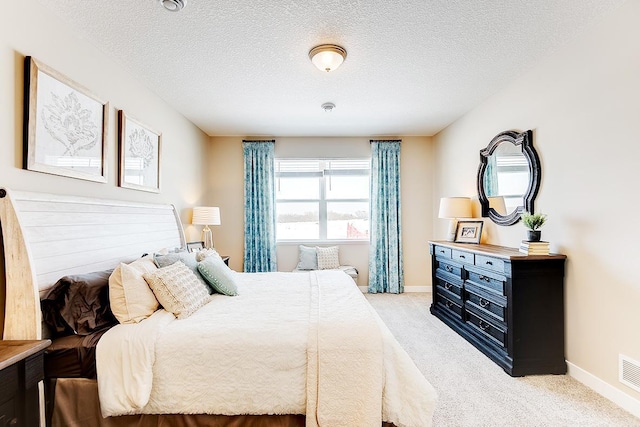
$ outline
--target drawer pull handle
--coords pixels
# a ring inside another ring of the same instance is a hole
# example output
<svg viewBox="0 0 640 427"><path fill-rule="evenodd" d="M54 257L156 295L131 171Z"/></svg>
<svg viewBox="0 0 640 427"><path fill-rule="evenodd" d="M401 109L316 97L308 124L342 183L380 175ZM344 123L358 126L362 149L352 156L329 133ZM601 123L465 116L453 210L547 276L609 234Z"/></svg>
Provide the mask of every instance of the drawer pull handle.
<svg viewBox="0 0 640 427"><path fill-rule="evenodd" d="M453 303L449 301L446 301L445 304L447 308L451 309L453 307Z"/></svg>
<svg viewBox="0 0 640 427"><path fill-rule="evenodd" d="M493 265L493 262L491 261L486 261L486 264L489 265Z"/></svg>
<svg viewBox="0 0 640 427"><path fill-rule="evenodd" d="M448 272L453 272L453 268L451 266L447 265L445 265L445 270Z"/></svg>
<svg viewBox="0 0 640 427"><path fill-rule="evenodd" d="M446 290L450 290L452 288L452 284L451 284L447 282L446 283L445 281L444 286Z"/></svg>
<svg viewBox="0 0 640 427"><path fill-rule="evenodd" d="M479 327L482 331L486 331L490 326L489 324L481 320L479 322Z"/></svg>
<svg viewBox="0 0 640 427"><path fill-rule="evenodd" d="M459 258L464 259L466 258L465 255L459 255Z"/></svg>
<svg viewBox="0 0 640 427"><path fill-rule="evenodd" d="M439 250L440 253L443 254L446 252L443 250Z"/></svg>
<svg viewBox="0 0 640 427"><path fill-rule="evenodd" d="M481 275L480 274L479 279L488 283L492 280L488 277Z"/></svg>
<svg viewBox="0 0 640 427"><path fill-rule="evenodd" d="M480 307L485 308L490 305L490 301L487 300L481 297L479 300L479 303Z"/></svg>

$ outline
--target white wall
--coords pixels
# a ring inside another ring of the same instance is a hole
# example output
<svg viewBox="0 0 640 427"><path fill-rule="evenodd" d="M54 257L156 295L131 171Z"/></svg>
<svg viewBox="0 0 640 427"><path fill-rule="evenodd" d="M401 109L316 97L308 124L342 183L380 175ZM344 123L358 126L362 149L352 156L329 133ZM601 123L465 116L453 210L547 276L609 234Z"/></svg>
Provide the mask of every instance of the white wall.
<svg viewBox="0 0 640 427"><path fill-rule="evenodd" d="M432 148L431 139L427 137L401 137L401 172L403 239L405 287L427 286L430 281L430 267L427 241L432 232L431 202L432 198ZM213 229L215 245L219 252L230 255L230 267L242 271L243 247L243 168L242 139L260 139L261 138L215 137L211 139L209 159L210 163L207 200L221 209L222 225ZM370 157L370 139L378 139L369 137L349 138L323 138L267 137L276 140L275 151L277 157L302 158L308 157L327 158L357 158ZM368 286L368 244L350 243L339 246L341 263L353 265L359 270L358 286ZM296 267L299 246L290 244L279 244L277 248L278 270L289 271ZM379 139L397 139L385 137Z"/></svg>
<svg viewBox="0 0 640 427"><path fill-rule="evenodd" d="M0 186L12 189L139 201L153 203L173 203L180 211L184 222L190 221L191 206L198 203L204 192L203 170L209 138L197 128L147 89L142 82L135 80L124 66L109 59L93 45L75 35L74 31L35 0L21 0L3 3L0 19ZM22 143L23 73L24 56L31 56L85 87L100 98L110 102L108 129L107 183L98 183L30 171L22 169ZM156 194L117 187L117 109L122 109L151 128L162 132L163 138L161 165L161 192ZM0 319L3 319L4 299L4 271L0 262Z"/></svg>
<svg viewBox="0 0 640 427"><path fill-rule="evenodd" d="M552 250L567 255L565 291L566 358L572 365L594 375L611 394L621 393L640 400L640 394L618 382L618 353L640 360L640 282L633 272L640 254L632 219L624 215L639 212L636 184L640 181L640 146L637 136L637 126L640 121L640 22L640 2L631 1L578 40L568 42L564 47L536 65L532 70L440 133L435 137L436 197L447 195L474 196L480 149L502 130L533 130L533 141L542 161L542 182L535 209L548 214L548 222L542 230L543 238L550 241ZM486 242L516 247L526 232L523 226L500 227L486 221ZM446 224L435 220L435 237L445 237Z"/></svg>

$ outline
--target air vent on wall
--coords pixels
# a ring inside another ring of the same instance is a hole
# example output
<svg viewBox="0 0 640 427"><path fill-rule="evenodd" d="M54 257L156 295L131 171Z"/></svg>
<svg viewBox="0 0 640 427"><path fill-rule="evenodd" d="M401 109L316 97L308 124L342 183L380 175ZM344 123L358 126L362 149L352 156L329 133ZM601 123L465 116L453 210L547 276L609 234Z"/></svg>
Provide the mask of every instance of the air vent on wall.
<svg viewBox="0 0 640 427"><path fill-rule="evenodd" d="M624 384L630 387L639 392L640 392L640 362L634 360L621 354L619 356L619 381Z"/></svg>

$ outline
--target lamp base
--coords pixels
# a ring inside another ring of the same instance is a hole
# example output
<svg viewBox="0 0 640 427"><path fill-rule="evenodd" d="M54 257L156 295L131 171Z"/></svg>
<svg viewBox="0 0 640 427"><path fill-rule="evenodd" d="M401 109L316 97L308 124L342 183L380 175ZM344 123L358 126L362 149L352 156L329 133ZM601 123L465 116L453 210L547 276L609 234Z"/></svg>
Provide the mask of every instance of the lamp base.
<svg viewBox="0 0 640 427"><path fill-rule="evenodd" d="M458 219L451 219L449 223L448 231L447 232L447 236L446 240L450 242L454 242L457 228Z"/></svg>
<svg viewBox="0 0 640 427"><path fill-rule="evenodd" d="M210 228L206 225L203 229L203 236L204 248L207 249L212 249L213 247L213 241L212 232Z"/></svg>

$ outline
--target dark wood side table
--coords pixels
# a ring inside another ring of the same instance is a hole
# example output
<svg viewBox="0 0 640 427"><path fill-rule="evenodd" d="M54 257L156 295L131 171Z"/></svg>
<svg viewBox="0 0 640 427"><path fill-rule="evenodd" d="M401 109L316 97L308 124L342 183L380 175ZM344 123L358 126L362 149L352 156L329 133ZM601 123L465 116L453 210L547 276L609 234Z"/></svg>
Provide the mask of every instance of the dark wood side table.
<svg viewBox="0 0 640 427"><path fill-rule="evenodd" d="M32 340L28 341L12 340L0 340L0 426L23 426L28 427L40 425L40 396L38 384L44 377L44 369L43 358L45 348L52 343L48 340Z"/></svg>
<svg viewBox="0 0 640 427"><path fill-rule="evenodd" d="M228 266L229 264L229 256L221 256L222 259L224 263Z"/></svg>

